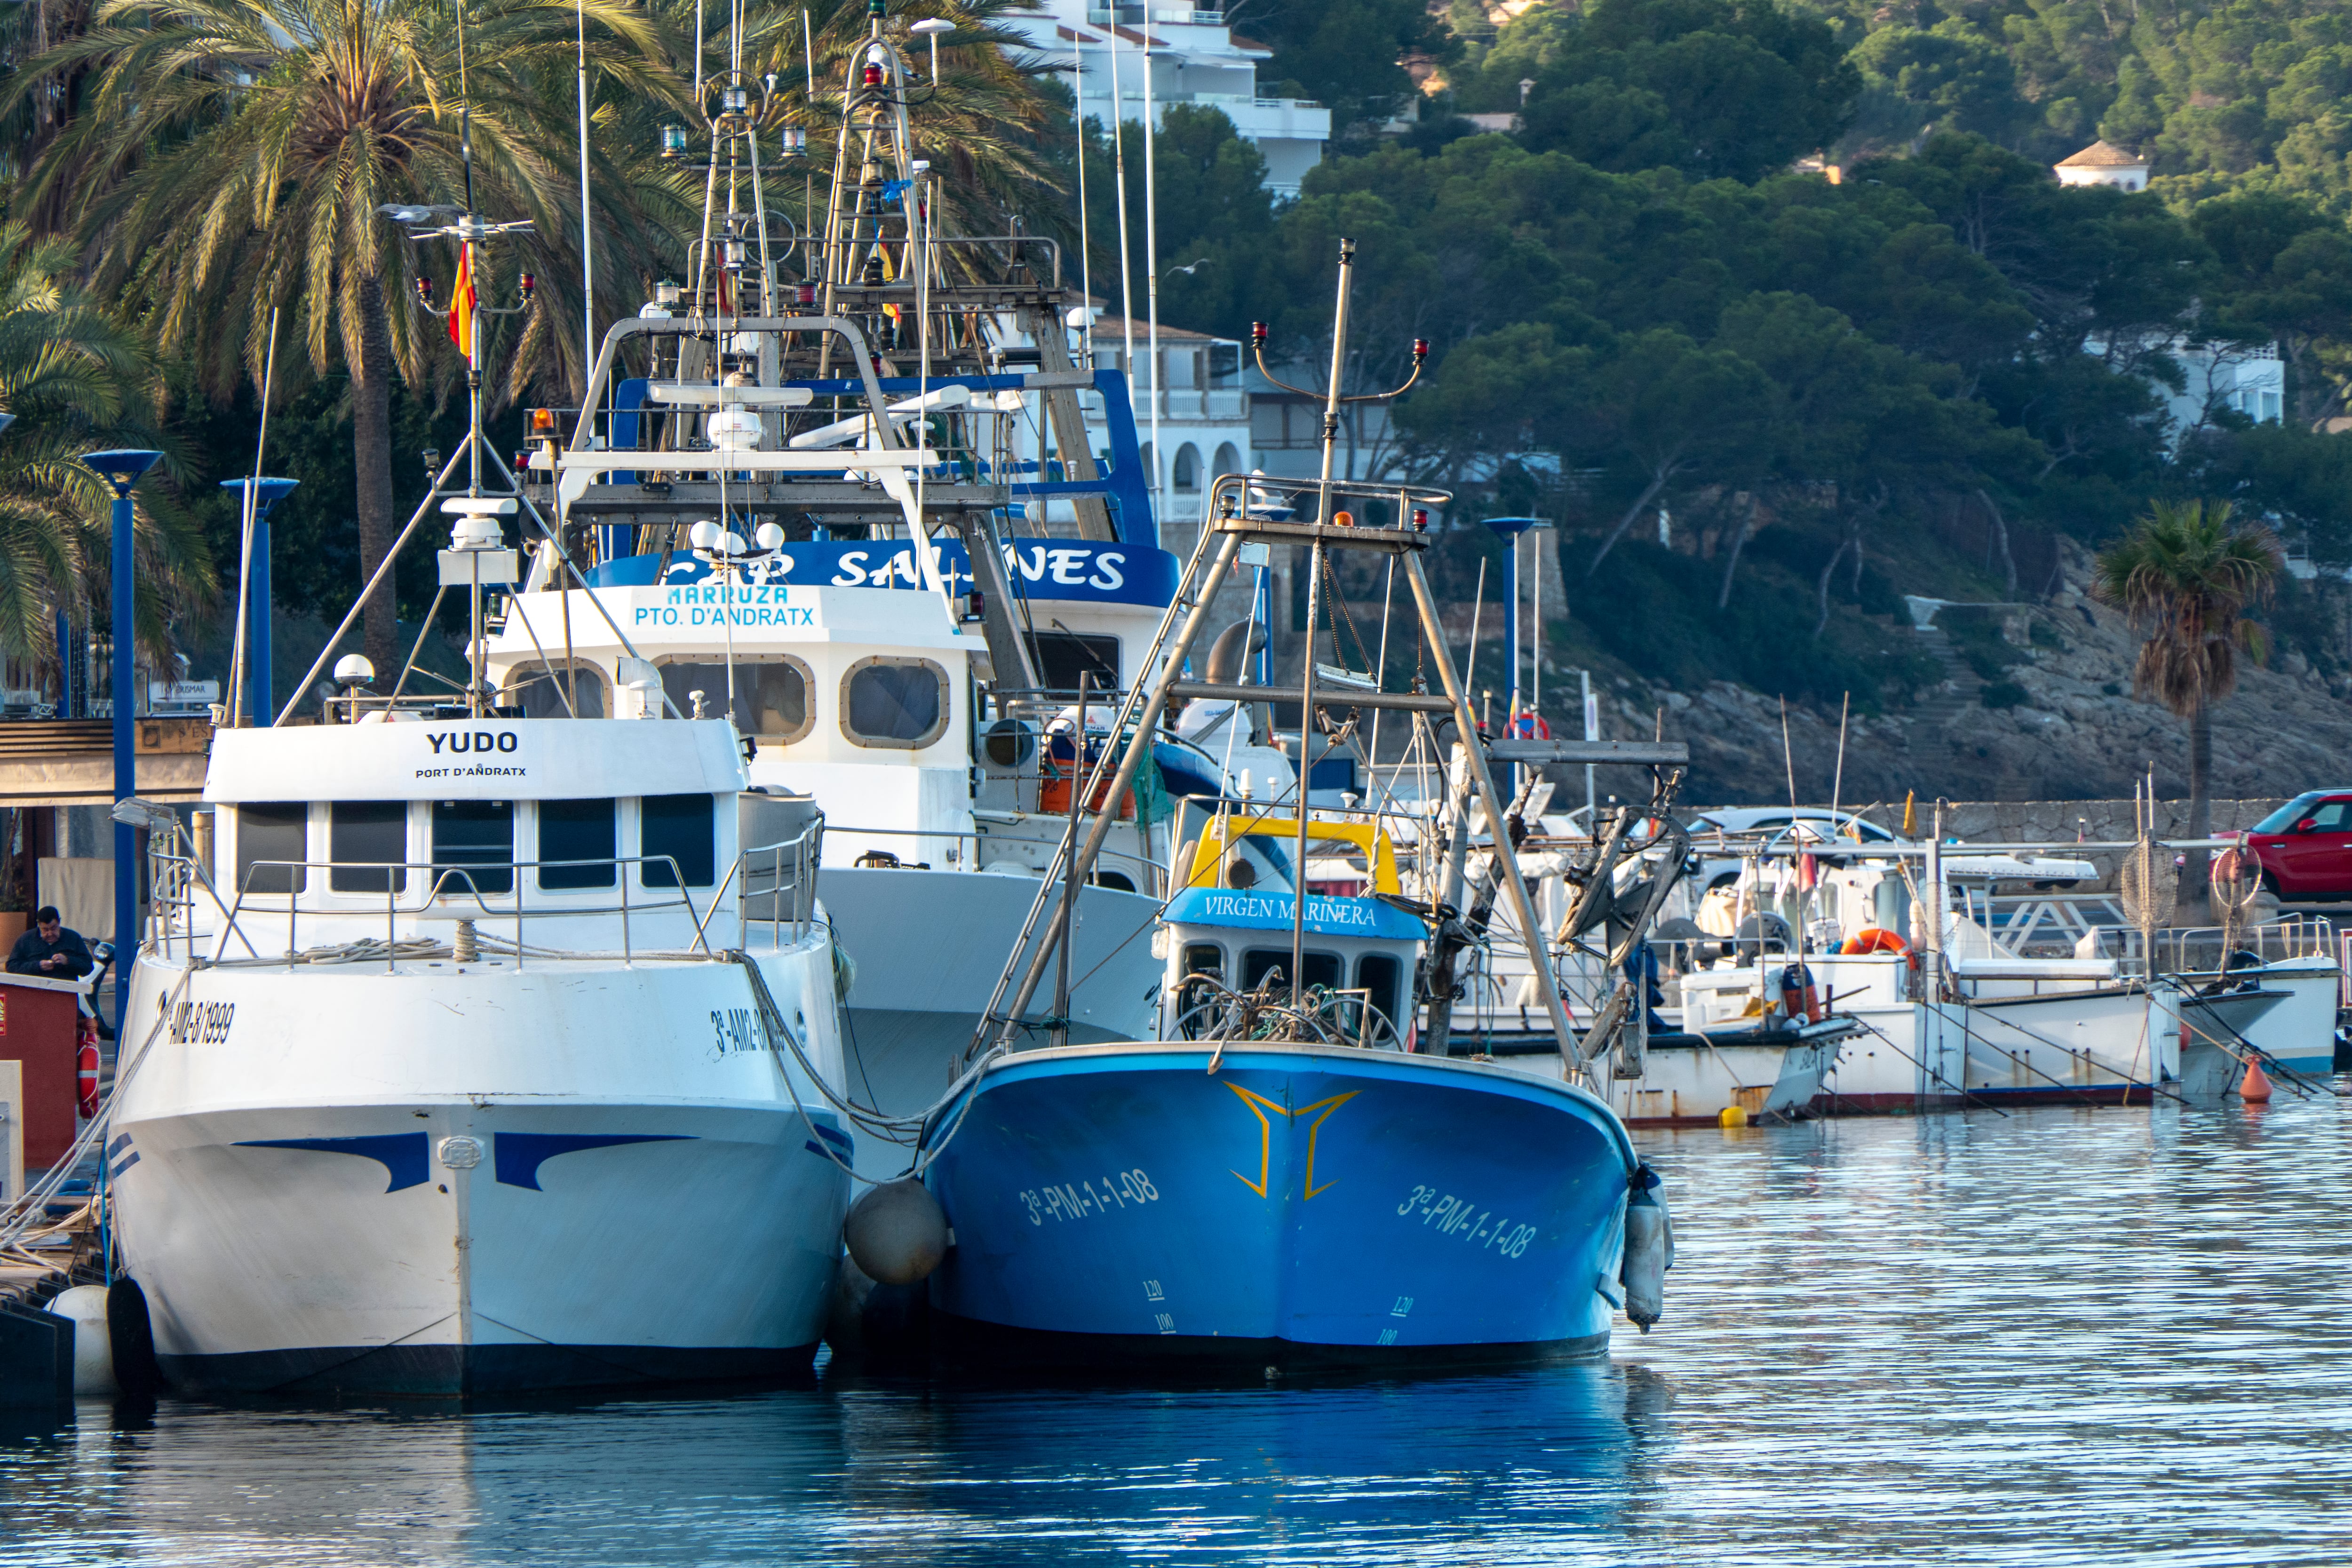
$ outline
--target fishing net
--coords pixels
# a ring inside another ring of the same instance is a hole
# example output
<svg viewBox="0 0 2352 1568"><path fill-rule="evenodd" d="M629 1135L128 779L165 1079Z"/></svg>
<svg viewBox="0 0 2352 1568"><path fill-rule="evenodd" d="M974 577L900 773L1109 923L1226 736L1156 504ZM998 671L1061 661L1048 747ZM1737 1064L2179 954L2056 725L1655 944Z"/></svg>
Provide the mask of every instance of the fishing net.
<svg viewBox="0 0 2352 1568"><path fill-rule="evenodd" d="M2118 868L2117 891L2125 914L2140 933L2147 975L2152 979L2156 973L2155 930L2170 923L2177 905L2177 882L2169 857L2145 829Z"/></svg>
<svg viewBox="0 0 2352 1568"><path fill-rule="evenodd" d="M2210 867L2210 896L2214 920L2221 928L2221 968L2227 968L2245 932L2255 921L2257 901L2262 892L2261 869L2257 858L2239 847L2224 849L2214 857Z"/></svg>

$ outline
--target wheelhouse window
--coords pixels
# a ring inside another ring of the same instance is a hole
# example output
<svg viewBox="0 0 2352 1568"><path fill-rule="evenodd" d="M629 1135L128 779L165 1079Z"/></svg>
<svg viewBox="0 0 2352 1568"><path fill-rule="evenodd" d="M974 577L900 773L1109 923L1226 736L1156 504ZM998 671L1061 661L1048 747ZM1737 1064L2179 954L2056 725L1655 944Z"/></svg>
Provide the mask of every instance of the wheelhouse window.
<svg viewBox="0 0 2352 1568"><path fill-rule="evenodd" d="M640 853L644 858L640 885L649 888L678 887L709 887L716 875L715 797L709 794L645 796L641 804Z"/></svg>
<svg viewBox="0 0 2352 1568"><path fill-rule="evenodd" d="M446 801L433 804L431 820L436 895L446 898L467 899L477 895L507 894L513 890L513 806L510 802Z"/></svg>
<svg viewBox="0 0 2352 1568"><path fill-rule="evenodd" d="M608 713L604 676L595 666L583 660L573 665L536 663L518 667L509 674L500 698L503 704L520 707L526 718L604 718ZM571 696L572 707L567 711L564 700L567 693Z"/></svg>
<svg viewBox="0 0 2352 1568"><path fill-rule="evenodd" d="M334 892L399 892L406 889L406 802L334 802L330 808L330 889Z"/></svg>
<svg viewBox="0 0 2352 1568"><path fill-rule="evenodd" d="M786 745L804 738L813 725L809 669L801 660L788 657L765 656L758 660L738 660L734 668L735 719L740 731ZM692 692L704 693L706 713L715 717L727 712L728 672L724 663L665 662L659 668L665 692L680 714L692 716Z"/></svg>
<svg viewBox="0 0 2352 1568"><path fill-rule="evenodd" d="M615 862L618 852L617 802L611 798L541 801L537 806L539 884L544 891L563 891L615 887Z"/></svg>
<svg viewBox="0 0 2352 1568"><path fill-rule="evenodd" d="M1034 641L1041 678L1047 690L1076 693L1082 672L1093 692L1117 689L1119 682L1119 639L1113 636L1087 635L1058 631L1036 633Z"/></svg>
<svg viewBox="0 0 2352 1568"><path fill-rule="evenodd" d="M1392 954L1369 953L1360 958L1357 966L1357 987L1367 992L1370 1005L1394 1027L1402 1027L1402 1014L1399 1004L1398 994L1402 969L1398 958Z"/></svg>
<svg viewBox="0 0 2352 1568"><path fill-rule="evenodd" d="M292 895L304 891L308 873L300 863L308 859L307 828L309 807L305 802L285 803L247 803L236 807L237 851L237 889L247 894ZM268 865L264 862L293 862L289 865Z"/></svg>
<svg viewBox="0 0 2352 1568"><path fill-rule="evenodd" d="M1242 953L1240 990L1254 990L1273 969L1284 970L1286 982L1291 955L1288 947L1278 949L1252 948ZM1301 963L1305 984L1336 988L1342 984L1342 964L1334 952L1305 951Z"/></svg>
<svg viewBox="0 0 2352 1568"><path fill-rule="evenodd" d="M859 746L918 750L934 743L945 733L950 718L949 682L944 668L932 660L898 656L874 656L855 662L842 678L842 728L845 736Z"/></svg>

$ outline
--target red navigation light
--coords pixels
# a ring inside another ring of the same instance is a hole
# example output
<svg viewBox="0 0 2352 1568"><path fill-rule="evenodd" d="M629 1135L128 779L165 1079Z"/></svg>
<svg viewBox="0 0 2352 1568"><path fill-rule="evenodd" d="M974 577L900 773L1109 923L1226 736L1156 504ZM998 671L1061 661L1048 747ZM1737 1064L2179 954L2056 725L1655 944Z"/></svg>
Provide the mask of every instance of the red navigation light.
<svg viewBox="0 0 2352 1568"><path fill-rule="evenodd" d="M1412 511L1412 525L1414 531L1425 532L1429 525L1429 513L1425 508L1414 508Z"/></svg>
<svg viewBox="0 0 2352 1568"><path fill-rule="evenodd" d="M1268 331L1265 323L1262 321L1252 321L1250 330L1252 342L1255 348L1262 349L1267 342Z"/></svg>

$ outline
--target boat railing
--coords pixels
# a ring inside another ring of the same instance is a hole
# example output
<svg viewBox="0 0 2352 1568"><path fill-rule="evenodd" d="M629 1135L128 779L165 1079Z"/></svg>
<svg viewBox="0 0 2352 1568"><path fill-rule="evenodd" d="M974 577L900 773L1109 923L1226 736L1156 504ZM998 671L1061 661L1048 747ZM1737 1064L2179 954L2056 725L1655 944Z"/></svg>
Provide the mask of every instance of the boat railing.
<svg viewBox="0 0 2352 1568"><path fill-rule="evenodd" d="M2155 931L2155 963L2158 973L2193 975L2222 973L2240 954L2248 954L2264 963L2297 959L2322 958L2341 962L2342 958L2333 921L2326 917L2300 915L2227 931L2216 925ZM2127 932L2130 946L2137 948L2137 932Z"/></svg>
<svg viewBox="0 0 2352 1568"><path fill-rule="evenodd" d="M821 812L791 838L745 850L737 861L743 873L738 916L743 929L765 918L774 947L784 946L787 929L793 942L804 940L816 918L816 883L826 822Z"/></svg>
<svg viewBox="0 0 2352 1568"><path fill-rule="evenodd" d="M725 958L711 943L710 925L734 889L739 950L755 925L765 924L776 946L805 940L816 918L816 879L824 825L820 814L791 838L742 851L698 910L677 858L668 854L453 863L449 861L254 860L244 867L231 898L225 900L176 835L151 852L150 947L165 958L196 959L198 942L210 940L208 962L305 963L383 961L389 971L401 959L448 953L465 960L484 952L515 961L597 958ZM313 873L382 882L383 936L302 948L301 918L344 923L373 916L373 905L356 902L376 889L335 889L341 908L309 907L291 891L298 876L306 886ZM524 890L546 871L610 869L618 900L581 901L576 892L562 892L540 907L527 907ZM527 922L577 921L619 915L619 951L525 942ZM264 952L247 927L285 919L285 947L276 954ZM453 927L449 943L415 934L418 925L446 921ZM215 933L198 930L200 902L218 909L222 925ZM681 913L691 935L685 949L659 946L647 937L675 939ZM511 926L511 941L479 928ZM653 934L639 929L649 919L661 922ZM649 867L667 877L646 878Z"/></svg>
<svg viewBox="0 0 2352 1568"><path fill-rule="evenodd" d="M880 837L950 839L959 841L985 842L996 845L1033 845L1053 849L1059 848L1060 838L1025 837L1000 833L982 833L939 829L864 827L838 826L832 830L838 834L856 837ZM1165 868L1148 858L1105 847L1098 854L1097 858L1128 862L1143 873L1150 884L1156 886ZM966 868L977 871L984 868L968 861Z"/></svg>

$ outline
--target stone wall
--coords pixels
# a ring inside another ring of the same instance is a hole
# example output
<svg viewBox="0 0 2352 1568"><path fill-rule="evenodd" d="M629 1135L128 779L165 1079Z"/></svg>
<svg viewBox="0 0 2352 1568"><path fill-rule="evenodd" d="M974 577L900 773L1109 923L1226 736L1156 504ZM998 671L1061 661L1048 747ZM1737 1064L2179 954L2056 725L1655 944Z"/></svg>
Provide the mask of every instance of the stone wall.
<svg viewBox="0 0 2352 1568"><path fill-rule="evenodd" d="M2123 841L2136 837L2134 802L2127 798L2068 801L1964 801L1945 803L1944 837L1976 842L2071 843L2077 841ZM2286 797L2258 799L2217 799L2210 803L2211 830L2218 835L2249 827L2284 804ZM2158 836L2164 838L2187 835L2189 801L2180 799L2156 802ZM1899 832L1904 807L1897 803L1874 807L1862 815ZM1928 833L1933 808L1924 801L1915 808L1915 824L1920 836Z"/></svg>

